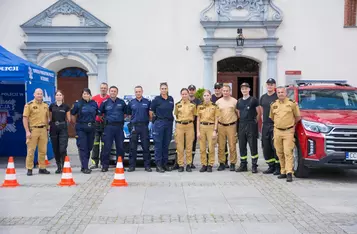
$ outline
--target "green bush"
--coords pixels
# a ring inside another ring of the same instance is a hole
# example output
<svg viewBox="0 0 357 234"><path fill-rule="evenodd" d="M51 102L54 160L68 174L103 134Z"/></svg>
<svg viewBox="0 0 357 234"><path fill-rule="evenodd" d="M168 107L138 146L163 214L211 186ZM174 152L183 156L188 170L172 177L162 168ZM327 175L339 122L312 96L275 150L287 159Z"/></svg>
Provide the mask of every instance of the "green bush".
<svg viewBox="0 0 357 234"><path fill-rule="evenodd" d="M203 100L203 96L205 89L204 88L200 88L196 91L195 96L196 98L201 100L202 102Z"/></svg>

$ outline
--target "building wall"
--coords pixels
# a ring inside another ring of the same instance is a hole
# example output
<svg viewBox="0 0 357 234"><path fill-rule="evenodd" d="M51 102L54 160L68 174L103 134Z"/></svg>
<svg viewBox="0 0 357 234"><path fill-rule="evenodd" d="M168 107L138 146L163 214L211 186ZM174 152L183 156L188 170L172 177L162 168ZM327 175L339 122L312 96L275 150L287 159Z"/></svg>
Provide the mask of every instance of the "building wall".
<svg viewBox="0 0 357 234"><path fill-rule="evenodd" d="M159 92L158 83L168 81L171 94L177 99L179 90L192 83L199 87L203 85L203 54L199 46L203 43L205 32L200 23L200 13L208 4L209 0L145 0L129 1L107 0L76 0L75 2L111 27L107 39L112 50L108 60L108 83L119 86L120 94L131 93L134 86L138 84L143 85L145 94L155 94ZM357 36L357 28L344 28L344 5L342 0L275 0L276 5L280 7L284 15L283 22L277 32L282 48L278 56L278 75L277 79L280 84L285 84L285 70L301 70L303 79L346 79L352 84L357 86L356 72ZM51 5L56 0L1 0L0 6L0 44L9 50L23 57L20 49L26 39L22 30L19 26ZM243 49L243 55L261 62L261 79L265 81L267 74L266 67L267 55L263 49ZM214 56L214 72L217 71L216 61L235 55L235 49L218 49ZM57 25L76 25L77 23L73 17L60 16L53 21ZM265 32L261 30L243 30L246 37L256 38L265 36ZM229 37L236 37L236 30L223 30L216 32L216 36ZM95 93L98 87L91 87Z"/></svg>

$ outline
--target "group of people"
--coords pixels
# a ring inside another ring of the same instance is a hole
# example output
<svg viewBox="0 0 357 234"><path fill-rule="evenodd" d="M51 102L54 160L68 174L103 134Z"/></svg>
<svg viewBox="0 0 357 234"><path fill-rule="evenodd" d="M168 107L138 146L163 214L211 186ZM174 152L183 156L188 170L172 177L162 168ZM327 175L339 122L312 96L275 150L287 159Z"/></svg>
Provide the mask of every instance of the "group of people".
<svg viewBox="0 0 357 234"><path fill-rule="evenodd" d="M77 136L77 142L83 173L90 174L92 169L98 168L101 162L101 172L108 172L110 152L114 141L116 148L116 155L123 157L124 153L123 145L124 139L124 121L127 116L130 120L130 148L128 172L134 172L136 166L137 146L140 139L143 150L143 155L145 171L151 172L151 157L149 149L149 122L153 122L152 133L154 142L156 171L162 173L176 169L180 172L186 171L191 172L195 167L193 163L197 140L199 140L201 165L200 172L212 172L212 168L215 163L215 146L218 142L218 171L224 170L228 167L230 171L243 172L248 170L248 162L247 145L249 145L251 154L251 173L258 173L258 123L263 115L262 139L263 153L269 168L262 173L267 174L272 173L280 178L286 178L288 182L292 181L293 166L294 126L300 119L299 108L294 101L286 97L286 91L284 87L276 87L276 81L271 78L266 81L267 91L260 99L250 96L250 86L247 82L240 85L240 90L243 96L238 100L231 96L231 86L218 83L214 84L214 95L208 89L203 92L203 101L195 97L196 88L193 84L180 90L181 100L175 104L173 97L168 95L168 83L160 83L160 94L151 101L143 97L143 89L140 85L135 87L135 98L127 103L122 99L118 98L118 87L110 86L108 95L108 84L102 83L100 87L100 94L92 97L90 90L86 88L82 92L82 98L74 103L72 108L65 104L63 94L59 89L55 95L56 101L49 106L42 101L43 91L37 88L34 94L34 100L26 104L23 115L23 122L26 132L28 150L26 164L28 171L27 175L32 175L34 152L38 144L39 152L39 174L50 174L45 165L45 159L47 140L47 129L49 129L57 166L56 173L61 173L67 152L68 138L68 123L74 123ZM174 121L176 125L174 137L177 149L177 158L174 166L169 168L168 161L169 145L171 141ZM238 156L236 148L237 138L239 142L240 164L236 169ZM91 150L93 167L88 168Z"/></svg>

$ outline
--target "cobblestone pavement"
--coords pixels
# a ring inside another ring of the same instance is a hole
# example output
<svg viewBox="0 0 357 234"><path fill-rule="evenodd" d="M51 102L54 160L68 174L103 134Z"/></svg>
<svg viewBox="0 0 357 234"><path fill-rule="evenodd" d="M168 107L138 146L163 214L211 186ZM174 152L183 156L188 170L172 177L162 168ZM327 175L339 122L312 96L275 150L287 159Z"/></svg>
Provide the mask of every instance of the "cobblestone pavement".
<svg viewBox="0 0 357 234"><path fill-rule="evenodd" d="M78 185L69 189L56 186L61 176L53 174L55 168L52 163L49 170L53 173L49 176L37 175L27 177L23 168L23 160L15 159L18 181L22 186L10 189L0 188L0 233L132 233L235 233L357 233L357 171L319 170L314 172L309 179L294 179L294 182L289 184L270 175L265 175L261 173L266 167L260 157L260 174L228 172L199 173L197 169L190 173L185 172L180 174L176 171L160 174L155 172L147 173L141 167L134 172L125 174L130 187L113 189L110 185L114 174L112 169L107 173L102 173L97 170L90 175L84 175L80 173L78 157L74 150L70 153L74 179ZM0 161L1 180L5 175L6 162ZM199 162L196 156L197 167Z"/></svg>

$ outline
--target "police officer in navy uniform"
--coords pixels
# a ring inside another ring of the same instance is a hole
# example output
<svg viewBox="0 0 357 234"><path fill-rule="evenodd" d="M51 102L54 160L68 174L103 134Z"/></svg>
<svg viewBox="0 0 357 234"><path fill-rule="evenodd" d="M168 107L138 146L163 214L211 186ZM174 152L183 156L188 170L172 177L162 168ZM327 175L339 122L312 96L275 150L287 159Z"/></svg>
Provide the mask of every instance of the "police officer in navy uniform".
<svg viewBox="0 0 357 234"><path fill-rule="evenodd" d="M156 171L160 173L172 170L167 165L168 161L168 157L169 145L172 138L173 122L174 118L173 114L174 106L174 99L168 95L168 86L166 82L160 84L160 96L155 97L151 104L150 111L151 118L154 116L153 133L153 137L155 145L155 153Z"/></svg>
<svg viewBox="0 0 357 234"><path fill-rule="evenodd" d="M85 88L82 93L82 99L74 103L74 105L71 111L72 121L76 123L75 127L78 139L79 152L82 166L81 171L85 174L90 174L91 170L87 168L90 156L90 152L93 148L95 131L95 119L98 112L98 108L97 103L93 100L91 100L91 92L89 88Z"/></svg>
<svg viewBox="0 0 357 234"><path fill-rule="evenodd" d="M279 159L276 154L274 146L274 123L269 117L271 104L275 102L278 98L275 90L276 88L276 82L273 78L269 78L266 83L267 89L267 93L261 96L260 101L260 105L262 109L263 115L262 138L262 145L264 157L268 165L268 169L262 173L266 174L270 174L279 175L280 173L280 163Z"/></svg>
<svg viewBox="0 0 357 234"><path fill-rule="evenodd" d="M143 155L145 171L152 172L151 165L150 167L151 157L149 149L150 144L149 133L148 125L150 120L149 111L151 103L150 101L142 96L143 92L142 86L136 86L134 91L136 98L130 101L128 105L128 113L131 117L130 125L130 129L131 134L130 141L129 167L128 172L135 171L136 164L137 152L138 139L140 138L141 144L143 151Z"/></svg>
<svg viewBox="0 0 357 234"><path fill-rule="evenodd" d="M49 107L51 123L50 121L50 134L52 145L53 151L55 155L56 165L57 163L57 170L54 172L57 174L61 173L64 165L65 156L67 155L68 137L68 124L70 120L70 107L64 103L64 97L62 91L57 90L55 94L56 102L52 103Z"/></svg>
<svg viewBox="0 0 357 234"><path fill-rule="evenodd" d="M109 94L110 98L102 102L102 103L99 109L100 115L104 115L104 121L105 125L104 132L104 147L102 153L101 151L102 172L107 172L109 167L109 159L112 146L114 139L116 148L116 155L122 157L122 161L124 158L124 150L123 146L124 138L124 133L123 129L125 116L127 113L127 106L124 100L117 97L118 93L118 88L115 86L111 86L109 90Z"/></svg>

